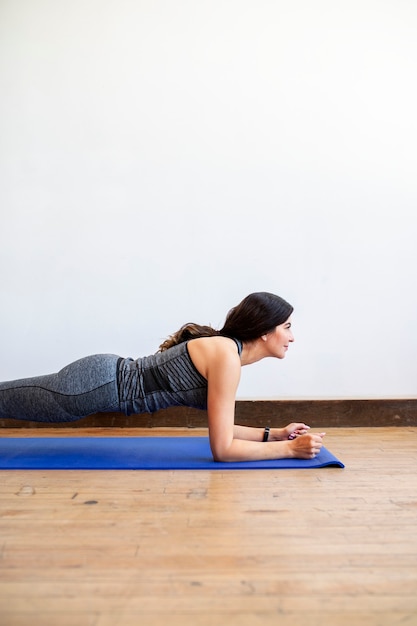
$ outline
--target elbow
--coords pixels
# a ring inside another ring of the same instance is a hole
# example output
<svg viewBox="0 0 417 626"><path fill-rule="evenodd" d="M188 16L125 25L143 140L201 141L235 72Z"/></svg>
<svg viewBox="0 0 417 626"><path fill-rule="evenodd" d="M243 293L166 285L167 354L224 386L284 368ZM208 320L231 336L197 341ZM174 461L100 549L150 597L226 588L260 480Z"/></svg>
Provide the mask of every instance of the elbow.
<svg viewBox="0 0 417 626"><path fill-rule="evenodd" d="M231 462L232 460L225 455L213 454L213 458L216 463L222 463Z"/></svg>
<svg viewBox="0 0 417 626"><path fill-rule="evenodd" d="M231 462L235 460L231 453L230 447L222 446L212 446L211 449L213 458L215 462L223 463L227 462Z"/></svg>

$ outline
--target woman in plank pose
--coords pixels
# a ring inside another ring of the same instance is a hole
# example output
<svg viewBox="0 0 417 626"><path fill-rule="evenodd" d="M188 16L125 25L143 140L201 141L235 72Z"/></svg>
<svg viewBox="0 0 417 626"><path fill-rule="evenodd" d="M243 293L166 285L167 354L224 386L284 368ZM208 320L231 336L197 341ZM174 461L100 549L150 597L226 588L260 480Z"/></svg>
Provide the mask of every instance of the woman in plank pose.
<svg viewBox="0 0 417 626"><path fill-rule="evenodd" d="M210 445L214 460L226 462L291 458L312 459L320 452L324 433L310 435L308 426L302 423L292 423L283 428L253 428L234 424L235 401L242 366L257 362L266 357L283 359L293 338L291 327L292 306L279 296L265 292L256 292L249 295L239 304L230 310L221 329L190 323L185 325L163 342L155 354L134 360L107 354L89 356L72 363L55 374L0 383L0 417L47 422L62 422L73 421L94 413L121 411L128 415L154 412L172 406L186 406L207 410Z"/></svg>

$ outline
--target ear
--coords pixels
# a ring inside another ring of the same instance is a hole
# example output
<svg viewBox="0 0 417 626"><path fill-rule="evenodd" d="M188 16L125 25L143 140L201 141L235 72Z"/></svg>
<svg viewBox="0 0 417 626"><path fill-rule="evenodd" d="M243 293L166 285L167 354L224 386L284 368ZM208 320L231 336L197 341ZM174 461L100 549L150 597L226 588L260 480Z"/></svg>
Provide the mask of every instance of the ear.
<svg viewBox="0 0 417 626"><path fill-rule="evenodd" d="M267 335L262 335L261 338L264 342L267 341Z"/></svg>

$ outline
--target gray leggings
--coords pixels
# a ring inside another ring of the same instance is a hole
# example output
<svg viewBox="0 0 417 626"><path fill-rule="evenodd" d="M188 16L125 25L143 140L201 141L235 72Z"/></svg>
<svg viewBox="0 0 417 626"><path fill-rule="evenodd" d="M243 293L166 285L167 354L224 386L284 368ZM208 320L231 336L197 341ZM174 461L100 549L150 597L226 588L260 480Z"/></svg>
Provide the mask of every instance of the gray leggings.
<svg viewBox="0 0 417 626"><path fill-rule="evenodd" d="M115 355L103 354L86 357L71 364L54 374L0 383L0 418L6 419L10 418L46 422L63 422L74 421L93 413L120 411L117 381L117 365L119 357Z"/></svg>

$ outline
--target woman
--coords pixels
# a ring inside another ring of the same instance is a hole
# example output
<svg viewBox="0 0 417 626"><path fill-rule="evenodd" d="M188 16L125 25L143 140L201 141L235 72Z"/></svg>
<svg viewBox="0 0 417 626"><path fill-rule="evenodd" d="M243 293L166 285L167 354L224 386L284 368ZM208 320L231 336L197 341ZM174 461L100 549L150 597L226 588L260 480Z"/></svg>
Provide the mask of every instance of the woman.
<svg viewBox="0 0 417 626"><path fill-rule="evenodd" d="M309 427L302 423L293 423L283 428L263 429L234 425L235 400L242 366L251 364L267 357L283 359L294 338L291 329L292 306L278 296L267 292L252 293L229 312L222 330L196 324L187 324L165 341L156 354L135 360L114 355L94 355L72 363L56 374L0 383L0 418L12 418L48 422L74 421L92 413L122 411L127 414L153 412L171 406L188 406L207 410L210 444L214 460L226 462L287 458L312 459L321 451L323 434L308 434Z"/></svg>

